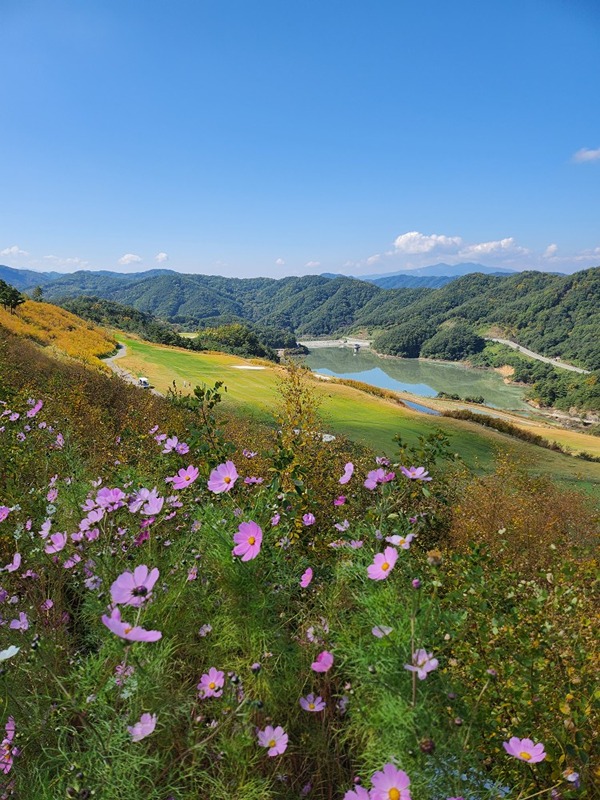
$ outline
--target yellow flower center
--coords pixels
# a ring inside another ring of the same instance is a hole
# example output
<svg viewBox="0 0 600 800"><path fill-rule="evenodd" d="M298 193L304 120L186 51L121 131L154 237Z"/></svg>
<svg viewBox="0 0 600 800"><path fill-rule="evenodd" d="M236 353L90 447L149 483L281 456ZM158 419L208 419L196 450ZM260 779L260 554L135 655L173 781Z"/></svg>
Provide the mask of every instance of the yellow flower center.
<svg viewBox="0 0 600 800"><path fill-rule="evenodd" d="M520 757L520 758L526 761L529 761L531 758L531 754L527 752L523 751L519 753Z"/></svg>
<svg viewBox="0 0 600 800"><path fill-rule="evenodd" d="M212 690L214 690L216 687L216 683L214 682L210 682L209 684L209 688Z"/></svg>
<svg viewBox="0 0 600 800"><path fill-rule="evenodd" d="M229 484L231 481L231 477L229 476L225 476L223 479L223 481L227 484Z"/></svg>
<svg viewBox="0 0 600 800"><path fill-rule="evenodd" d="M268 742L268 746L271 748L276 746L276 741L273 739L272 739Z"/></svg>
<svg viewBox="0 0 600 800"><path fill-rule="evenodd" d="M311 702L310 704L309 702L309 708L310 710L314 710L315 708L315 704Z"/></svg>
<svg viewBox="0 0 600 800"><path fill-rule="evenodd" d="M388 796L389 800L399 800L401 796L400 792L397 788L393 788L388 791Z"/></svg>
<svg viewBox="0 0 600 800"><path fill-rule="evenodd" d="M388 570L390 565L389 564L388 562L384 562L382 565L382 570L384 570L384 571ZM394 791L396 791L395 789Z"/></svg>
<svg viewBox="0 0 600 800"><path fill-rule="evenodd" d="M125 634L129 634L132 631L133 627L131 626L129 627L124 628L124 632Z"/></svg>
<svg viewBox="0 0 600 800"><path fill-rule="evenodd" d="M256 540L255 541L255 537L251 536L250 536L247 541L249 545L254 545Z"/></svg>
<svg viewBox="0 0 600 800"><path fill-rule="evenodd" d="M186 475L185 478L186 481L190 481L191 479L192 478L188 475Z"/></svg>

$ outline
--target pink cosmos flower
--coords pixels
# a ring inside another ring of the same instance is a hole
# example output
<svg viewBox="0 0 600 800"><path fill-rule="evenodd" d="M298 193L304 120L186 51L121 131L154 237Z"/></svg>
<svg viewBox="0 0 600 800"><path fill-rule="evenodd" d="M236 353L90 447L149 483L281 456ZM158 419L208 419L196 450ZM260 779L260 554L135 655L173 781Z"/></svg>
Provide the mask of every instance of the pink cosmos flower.
<svg viewBox="0 0 600 800"><path fill-rule="evenodd" d="M386 547L383 553L379 553L374 556L374 562L367 569L368 577L374 580L382 580L386 579L396 563L398 556L397 550L392 547Z"/></svg>
<svg viewBox="0 0 600 800"><path fill-rule="evenodd" d="M286 750L288 743L288 736L281 726L273 727L269 725L263 731L259 730L257 735L259 745L268 748L268 756L273 757L282 754Z"/></svg>
<svg viewBox="0 0 600 800"><path fill-rule="evenodd" d="M12 744L15 734L15 722L13 717L9 715L5 728L5 736L0 745L0 772L8 775L13 765L13 758L19 754L18 748L14 748Z"/></svg>
<svg viewBox="0 0 600 800"><path fill-rule="evenodd" d="M311 513L307 513L302 516L303 525L305 526L309 526L313 525L316 521L316 520L315 516Z"/></svg>
<svg viewBox="0 0 600 800"><path fill-rule="evenodd" d="M403 475L408 478L413 480L430 481L433 479L427 476L430 474L422 467L417 468L413 466L406 468L402 466L400 469Z"/></svg>
<svg viewBox="0 0 600 800"><path fill-rule="evenodd" d="M186 469L180 469L176 476L165 479L173 483L173 488L176 490L184 489L196 480L199 474L199 470L192 465L191 465Z"/></svg>
<svg viewBox="0 0 600 800"><path fill-rule="evenodd" d="M242 556L241 561L247 561L252 560L259 554L261 547L263 534L261 529L254 521L240 523L238 529L238 533L234 534L233 540L236 545L233 549L233 555L238 556Z"/></svg>
<svg viewBox="0 0 600 800"><path fill-rule="evenodd" d="M259 485L263 483L264 479L261 477L251 476L249 476L244 479L244 484L249 485Z"/></svg>
<svg viewBox="0 0 600 800"><path fill-rule="evenodd" d="M199 696L203 699L211 697L220 697L222 694L222 688L224 685L224 672L216 669L215 667L211 667L208 672L203 674L197 687L198 688Z"/></svg>
<svg viewBox="0 0 600 800"><path fill-rule="evenodd" d="M333 664L334 660L333 654L327 651L322 651L316 658L316 659L311 665L311 669L316 672L323 673L327 672Z"/></svg>
<svg viewBox="0 0 600 800"><path fill-rule="evenodd" d="M507 742L503 742L504 749L510 755L518 759L531 763L536 763L540 762L546 758L546 754L544 750L544 746L541 742L536 744L529 738L520 739L517 737L513 737Z"/></svg>
<svg viewBox="0 0 600 800"><path fill-rule="evenodd" d="M425 649L420 648L412 655L412 665L405 665L405 669L417 673L418 679L423 680L426 678L428 673L434 670L438 667L438 660L432 657L434 654L428 654Z"/></svg>
<svg viewBox="0 0 600 800"><path fill-rule="evenodd" d="M28 616L23 612L19 612L19 619L13 619L9 624L10 629L19 630L23 632L28 630L29 626Z"/></svg>
<svg viewBox="0 0 600 800"><path fill-rule="evenodd" d="M354 790L350 790L345 793L343 800L370 800L371 795L369 791L363 787L357 785Z"/></svg>
<svg viewBox="0 0 600 800"><path fill-rule="evenodd" d="M12 561L3 568L7 572L15 572L20 567L22 559L21 555L18 552L14 554Z"/></svg>
<svg viewBox="0 0 600 800"><path fill-rule="evenodd" d="M410 784L410 780L407 774L403 771L396 768L394 764L387 763L382 770L375 773L372 778L371 800L411 800L410 792L408 788Z"/></svg>
<svg viewBox="0 0 600 800"><path fill-rule="evenodd" d="M372 628L372 634L377 638L382 638L390 634L393 630L393 628L388 626L383 625L379 625Z"/></svg>
<svg viewBox="0 0 600 800"><path fill-rule="evenodd" d="M143 713L141 716L139 721L132 726L126 726L133 742L137 742L152 734L155 729L157 718L156 714Z"/></svg>
<svg viewBox="0 0 600 800"><path fill-rule="evenodd" d="M58 491L56 488L52 488L47 492L46 499L49 503L54 503L56 500L58 496Z"/></svg>
<svg viewBox="0 0 600 800"><path fill-rule="evenodd" d="M395 478L395 473L391 472L387 472L382 468L368 472L367 479L363 482L366 489L373 490L380 484L387 483Z"/></svg>
<svg viewBox="0 0 600 800"><path fill-rule="evenodd" d="M114 511L123 506L126 496L124 492L119 487L112 488L104 487L97 493L95 501L98 506L109 511Z"/></svg>
<svg viewBox="0 0 600 800"><path fill-rule="evenodd" d="M230 491L233 487L238 476L235 464L229 460L212 470L207 485L209 490L215 493L221 493Z"/></svg>
<svg viewBox="0 0 600 800"><path fill-rule="evenodd" d="M156 567L151 570L145 565L139 565L134 569L133 573L128 571L124 572L115 580L111 586L111 596L113 604L125 604L135 607L139 607L150 598L154 586L159 576L159 571Z"/></svg>
<svg viewBox="0 0 600 800"><path fill-rule="evenodd" d="M305 570L302 576L300 582L300 586L305 589L311 583L313 576L313 571L310 567Z"/></svg>
<svg viewBox="0 0 600 800"><path fill-rule="evenodd" d="M354 470L354 466L352 462L348 462L345 466L343 476L339 479L339 483L343 485L349 482L353 474Z"/></svg>
<svg viewBox="0 0 600 800"><path fill-rule="evenodd" d="M335 523L334 527L340 532L344 532L348 529L350 525L349 521L346 519L341 523Z"/></svg>
<svg viewBox="0 0 600 800"><path fill-rule="evenodd" d="M326 704L323 700L321 696L314 697L316 696L311 693L304 697L300 698L299 703L302 709L306 711L313 712L319 712L323 710L326 706Z"/></svg>
<svg viewBox="0 0 600 800"><path fill-rule="evenodd" d="M339 506L344 505L346 501L346 497L342 495L341 495L334 499L334 506Z"/></svg>
<svg viewBox="0 0 600 800"><path fill-rule="evenodd" d="M43 406L43 401L40 400L35 403L36 404L25 413L28 418L34 418L39 412Z"/></svg>
<svg viewBox="0 0 600 800"><path fill-rule="evenodd" d="M0 522L3 522L8 516L11 511L11 508L4 505L0 505Z"/></svg>
<svg viewBox="0 0 600 800"><path fill-rule="evenodd" d="M164 441L164 446L162 452L163 454L167 454L176 449L179 445L179 441L177 435L172 437L167 437Z"/></svg>
<svg viewBox="0 0 600 800"><path fill-rule="evenodd" d="M276 513L270 520L271 524L273 527L279 524L281 517L280 513Z"/></svg>
<svg viewBox="0 0 600 800"><path fill-rule="evenodd" d="M242 453L244 457L250 459L254 458L257 454L257 452L254 452L247 449L243 449Z"/></svg>
<svg viewBox="0 0 600 800"><path fill-rule="evenodd" d="M57 553L64 549L67 542L67 534L59 532L50 535L51 544L48 544L44 549L47 554L52 554Z"/></svg>
<svg viewBox="0 0 600 800"><path fill-rule="evenodd" d="M134 642L153 642L162 638L162 632L153 630L147 630L141 627L132 625L130 623L122 621L119 608L114 608L111 612L110 616L104 614L101 618L104 625L113 633L123 639Z"/></svg>
<svg viewBox="0 0 600 800"><path fill-rule="evenodd" d="M395 546L399 547L403 549L408 550L412 541L415 537L415 534L410 533L405 537L398 535L393 535L389 537L386 537L385 541Z"/></svg>

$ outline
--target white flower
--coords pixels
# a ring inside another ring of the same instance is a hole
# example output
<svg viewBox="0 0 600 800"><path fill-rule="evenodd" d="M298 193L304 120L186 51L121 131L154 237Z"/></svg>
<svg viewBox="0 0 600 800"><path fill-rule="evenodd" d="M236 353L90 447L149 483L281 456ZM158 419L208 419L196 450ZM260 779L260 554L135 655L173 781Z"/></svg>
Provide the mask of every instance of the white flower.
<svg viewBox="0 0 600 800"><path fill-rule="evenodd" d="M19 647L12 645L5 650L0 651L0 661L3 661L13 657L20 651Z"/></svg>

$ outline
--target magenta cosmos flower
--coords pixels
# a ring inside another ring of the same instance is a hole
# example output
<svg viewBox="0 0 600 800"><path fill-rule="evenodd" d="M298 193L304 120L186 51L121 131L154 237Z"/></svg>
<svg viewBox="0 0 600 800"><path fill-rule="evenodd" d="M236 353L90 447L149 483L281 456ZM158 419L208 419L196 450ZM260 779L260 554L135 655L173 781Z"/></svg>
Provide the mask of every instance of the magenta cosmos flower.
<svg viewBox="0 0 600 800"><path fill-rule="evenodd" d="M352 790L345 792L343 800L370 800L371 795L369 791L363 787L357 786Z"/></svg>
<svg viewBox="0 0 600 800"><path fill-rule="evenodd" d="M316 658L316 660L311 664L311 668L313 671L322 673L326 672L330 669L333 664L334 660L333 654L328 651L322 651Z"/></svg>
<svg viewBox="0 0 600 800"><path fill-rule="evenodd" d="M343 476L339 479L339 483L343 485L349 482L353 474L354 470L354 466L352 462L348 462L345 466Z"/></svg>
<svg viewBox="0 0 600 800"><path fill-rule="evenodd" d="M300 581L300 586L305 589L311 583L313 576L313 570L309 566L303 574Z"/></svg>
<svg viewBox="0 0 600 800"><path fill-rule="evenodd" d="M534 744L532 740L528 738L519 739L518 737L512 737L509 741L503 743L504 748L508 754L518 759L531 763L536 763L540 762L546 758L546 754L544 750L544 745L541 743Z"/></svg>
<svg viewBox="0 0 600 800"><path fill-rule="evenodd" d="M410 792L408 788L410 784L410 779L404 771L397 769L393 763L387 763L382 770L375 773L372 777L372 787L370 795L371 800L411 800Z"/></svg>
<svg viewBox="0 0 600 800"><path fill-rule="evenodd" d="M412 672L416 672L419 679L422 680L426 679L428 673L434 670L438 667L438 660L432 657L434 654L428 654L425 649L420 648L412 655L412 665L405 665L405 669L406 669Z"/></svg>
<svg viewBox="0 0 600 800"><path fill-rule="evenodd" d="M236 545L233 549L232 553L236 556L242 556L241 561L248 561L253 559L259 554L261 547L263 534L261 529L256 522L251 521L241 523L238 528L238 533L234 534L233 540Z"/></svg>
<svg viewBox="0 0 600 800"><path fill-rule="evenodd" d="M195 481L199 474L199 470L192 465L191 465L186 469L181 468L175 477L167 478L167 482L172 482L174 490L180 490L185 488Z"/></svg>
<svg viewBox="0 0 600 800"><path fill-rule="evenodd" d="M386 547L383 553L379 553L374 556L374 562L367 569L368 577L374 580L381 580L386 579L396 563L398 556L397 550L392 547Z"/></svg>
<svg viewBox="0 0 600 800"><path fill-rule="evenodd" d="M110 616L104 614L101 619L104 625L113 633L123 639L134 642L153 642L159 640L162 636L161 631L148 630L121 620L121 614L120 609L116 608L111 611Z"/></svg>
<svg viewBox="0 0 600 800"><path fill-rule="evenodd" d="M211 697L220 697L222 694L222 688L224 685L224 672L216 669L215 667L211 667L208 672L203 674L197 687L198 688L199 696L203 699Z"/></svg>
<svg viewBox="0 0 600 800"><path fill-rule="evenodd" d="M302 709L311 712L319 712L323 710L326 706L326 704L323 700L321 696L314 697L316 696L311 693L304 697L300 698L299 703Z"/></svg>
<svg viewBox="0 0 600 800"><path fill-rule="evenodd" d="M424 467L418 467L411 466L410 468L406 468L402 466L401 471L404 476L412 480L431 481L432 477L428 477L429 473L425 469Z"/></svg>
<svg viewBox="0 0 600 800"><path fill-rule="evenodd" d="M232 489L238 477L236 468L233 462L229 460L212 470L207 485L209 490L215 493L229 492Z"/></svg>
<svg viewBox="0 0 600 800"><path fill-rule="evenodd" d="M131 736L133 742L139 741L153 733L156 725L157 718L156 714L152 715L148 713L141 714L141 716L139 721L132 726L128 726L127 729Z"/></svg>
<svg viewBox="0 0 600 800"><path fill-rule="evenodd" d="M268 748L268 756L273 757L282 754L287 749L288 741L288 736L281 726L273 727L269 725L263 730L258 732L258 742L260 746Z"/></svg>
<svg viewBox="0 0 600 800"><path fill-rule="evenodd" d="M114 604L124 604L136 607L141 606L144 602L150 598L154 586L159 576L159 571L156 567L151 570L145 565L140 565L134 569L133 573L127 571L121 574L113 583L111 587L111 596Z"/></svg>

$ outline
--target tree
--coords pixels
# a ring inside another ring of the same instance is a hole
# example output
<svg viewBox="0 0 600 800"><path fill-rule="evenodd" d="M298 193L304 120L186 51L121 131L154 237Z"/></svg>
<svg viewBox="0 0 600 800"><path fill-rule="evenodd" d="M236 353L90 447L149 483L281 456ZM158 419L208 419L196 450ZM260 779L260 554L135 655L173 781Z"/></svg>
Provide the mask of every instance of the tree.
<svg viewBox="0 0 600 800"><path fill-rule="evenodd" d="M25 302L25 297L14 287L0 279L0 303L5 309L9 309L12 314L18 306Z"/></svg>

